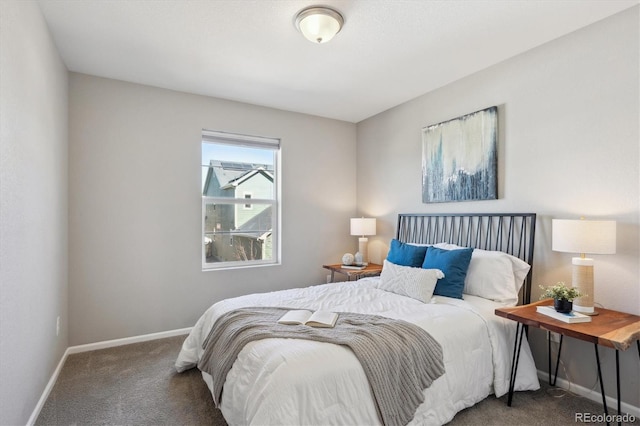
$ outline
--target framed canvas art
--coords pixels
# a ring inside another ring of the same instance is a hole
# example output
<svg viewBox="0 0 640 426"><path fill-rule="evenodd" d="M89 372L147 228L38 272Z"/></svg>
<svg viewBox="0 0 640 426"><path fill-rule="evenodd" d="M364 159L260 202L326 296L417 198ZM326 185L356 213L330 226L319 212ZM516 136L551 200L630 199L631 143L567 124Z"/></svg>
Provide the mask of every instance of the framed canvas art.
<svg viewBox="0 0 640 426"><path fill-rule="evenodd" d="M424 203L497 199L497 106L492 107L465 115L451 120L425 127L422 131L423 156L422 163L423 180L422 197Z"/></svg>

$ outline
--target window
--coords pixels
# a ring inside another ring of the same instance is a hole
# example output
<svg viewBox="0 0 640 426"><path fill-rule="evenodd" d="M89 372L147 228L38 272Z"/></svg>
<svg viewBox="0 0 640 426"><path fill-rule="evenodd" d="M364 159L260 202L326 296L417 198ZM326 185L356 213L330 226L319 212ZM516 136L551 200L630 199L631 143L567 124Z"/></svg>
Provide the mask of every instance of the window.
<svg viewBox="0 0 640 426"><path fill-rule="evenodd" d="M203 232L202 263L203 270L279 263L279 161L280 147L278 139L233 134L205 130L202 134L202 228Z"/></svg>
<svg viewBox="0 0 640 426"><path fill-rule="evenodd" d="M244 197L247 201L248 198L250 200L252 198L252 194L250 193L246 193L245 191L244 196ZM252 204L245 204L244 207L246 209L252 209Z"/></svg>

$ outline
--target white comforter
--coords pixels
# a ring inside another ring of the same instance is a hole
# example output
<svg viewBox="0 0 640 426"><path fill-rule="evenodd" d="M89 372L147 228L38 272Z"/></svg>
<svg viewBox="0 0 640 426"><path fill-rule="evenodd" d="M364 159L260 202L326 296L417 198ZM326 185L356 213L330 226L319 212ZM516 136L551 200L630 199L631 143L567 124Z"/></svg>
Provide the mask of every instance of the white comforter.
<svg viewBox="0 0 640 426"><path fill-rule="evenodd" d="M508 392L510 369L516 323L495 316L494 309L503 305L466 294L464 300L435 296L429 304L374 288L378 277L346 283L331 284L237 297L214 304L198 321L184 343L176 362L177 371L183 371L196 365L203 351L201 346L215 320L222 314L236 308L248 306L266 306L331 310L335 312L354 312L376 314L412 322L424 328L442 345L446 372L424 391L425 401L418 409L410 425L442 424L451 420L457 412L482 400L492 393L500 396ZM380 424L366 376L354 354L347 348L333 344L293 339L268 339L248 344L240 353L226 379L220 408L228 424L257 425L345 424L354 425L369 425ZM533 390L539 388L535 367L527 341L522 346L515 390ZM210 388L210 375L202 373Z"/></svg>

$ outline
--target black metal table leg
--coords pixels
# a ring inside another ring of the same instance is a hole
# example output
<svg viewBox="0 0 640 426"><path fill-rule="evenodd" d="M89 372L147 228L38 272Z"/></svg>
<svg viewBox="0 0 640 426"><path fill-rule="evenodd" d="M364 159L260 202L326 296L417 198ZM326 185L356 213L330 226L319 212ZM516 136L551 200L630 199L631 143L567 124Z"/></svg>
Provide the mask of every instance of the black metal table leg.
<svg viewBox="0 0 640 426"><path fill-rule="evenodd" d="M551 332L547 331L548 351L548 370L549 380L550 386L552 382L551 375L552 366L551 363Z"/></svg>
<svg viewBox="0 0 640 426"><path fill-rule="evenodd" d="M603 381L602 379L601 368L598 349L598 345L596 342L594 345L595 349L597 365L598 377L600 384L601 392L605 414L605 416L607 419L607 425L609 425L610 424L608 420L608 411L605 394Z"/></svg>
<svg viewBox="0 0 640 426"><path fill-rule="evenodd" d="M548 365L549 383L552 387L556 385L559 366L562 346L563 340L564 335L560 335L560 339L559 343L558 352L556 360L555 371L554 376L552 381L551 370L552 370L551 363L551 336L550 331L547 332L548 336Z"/></svg>
<svg viewBox="0 0 640 426"><path fill-rule="evenodd" d="M617 397L617 411L619 422L618 420L618 425L621 425L620 416L622 415L621 410L621 400L620 383L619 362L619 351L617 348L615 352L616 358L616 375Z"/></svg>
<svg viewBox="0 0 640 426"><path fill-rule="evenodd" d="M560 363L560 359L563 341L564 335L560 335L560 339L559 344L557 357L555 370L554 379L552 386L555 386L556 384L558 372L559 365Z"/></svg>
<svg viewBox="0 0 640 426"><path fill-rule="evenodd" d="M514 350L511 370L509 390L508 399L508 406L511 406L515 386L515 382L520 353L521 346L525 327L519 323L517 323L514 345Z"/></svg>

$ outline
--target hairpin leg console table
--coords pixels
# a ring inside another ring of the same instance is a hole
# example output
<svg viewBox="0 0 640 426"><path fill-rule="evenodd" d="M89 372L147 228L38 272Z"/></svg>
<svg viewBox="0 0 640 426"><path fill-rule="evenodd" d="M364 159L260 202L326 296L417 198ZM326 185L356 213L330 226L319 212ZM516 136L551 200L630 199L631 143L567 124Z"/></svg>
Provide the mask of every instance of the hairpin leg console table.
<svg viewBox="0 0 640 426"><path fill-rule="evenodd" d="M500 308L494 310L497 316L503 317L517 322L508 398L508 405L511 406L523 334L524 330L529 326L538 328L557 333L561 335L556 364L555 377L551 382L551 340L549 339L548 355L549 363L549 383L554 386L558 371L557 364L559 360L562 346L562 338L566 336L594 343L597 368L605 415L608 417L608 411L602 376L598 349L599 345L615 349L617 397L617 408L619 415L621 410L620 392L619 351L628 349L635 341L640 358L640 316L596 307L597 316L592 316L591 322L577 323L567 323L537 312L537 306L550 304L551 300L544 300L539 302L521 306Z"/></svg>

